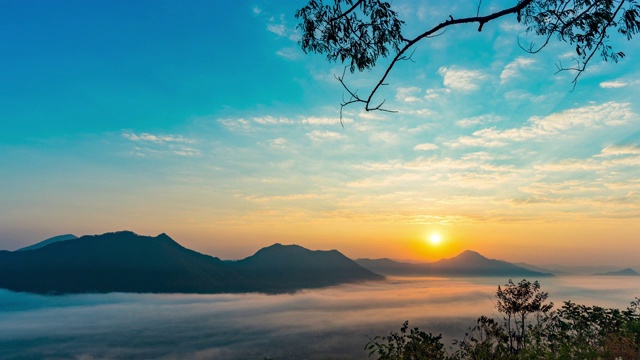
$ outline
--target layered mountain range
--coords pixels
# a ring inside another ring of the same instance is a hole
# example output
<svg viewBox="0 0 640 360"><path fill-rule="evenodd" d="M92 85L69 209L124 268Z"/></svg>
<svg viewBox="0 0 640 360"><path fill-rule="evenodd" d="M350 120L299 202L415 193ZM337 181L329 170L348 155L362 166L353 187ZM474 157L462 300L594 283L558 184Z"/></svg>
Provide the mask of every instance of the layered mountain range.
<svg viewBox="0 0 640 360"><path fill-rule="evenodd" d="M78 237L70 234L58 236L14 251L0 251L0 289L48 294L126 292L149 293L239 293L248 292L281 293L363 281L382 280L386 276L433 276L446 277L495 276L509 278L536 278L555 275L545 269L525 264L515 264L500 260L489 259L474 251L465 251L457 256L429 263L408 263L385 259L360 259L353 261L336 250L324 251L313 251L300 246L275 244L259 250L253 255L241 260L223 260L185 248L164 233L154 237L137 235L129 230L104 234ZM611 276L639 276L633 269L595 274Z"/></svg>
<svg viewBox="0 0 640 360"><path fill-rule="evenodd" d="M262 249L252 256L238 261L226 261L185 248L163 233L155 237L141 236L129 231L123 231L92 236L72 237L50 241L42 246L21 249L13 252L0 251L0 287L15 291L58 294L71 293L137 292L144 293L225 293L248 292L280 293L352 282L383 279L383 277L362 267L337 251L313 251L294 245L285 246L278 244Z"/></svg>
<svg viewBox="0 0 640 360"><path fill-rule="evenodd" d="M474 251L467 250L455 257L441 260L430 263L410 263L400 262L388 259L361 259L355 260L358 264L377 273L392 276L488 276L517 277L538 277L553 276L553 274L544 272L527 269L502 260L489 259Z"/></svg>

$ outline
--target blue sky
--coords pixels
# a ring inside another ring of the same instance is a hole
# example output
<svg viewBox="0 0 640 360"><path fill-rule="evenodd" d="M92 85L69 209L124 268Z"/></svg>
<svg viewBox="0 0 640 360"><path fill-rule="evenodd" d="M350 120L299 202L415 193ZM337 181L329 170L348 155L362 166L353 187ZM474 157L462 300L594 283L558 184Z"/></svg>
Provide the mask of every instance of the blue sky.
<svg viewBox="0 0 640 360"><path fill-rule="evenodd" d="M338 118L343 89L333 76L342 74L343 64L328 63L323 55L305 54L298 48L295 11L303 2L141 1L0 1L0 95L0 200L0 248L13 249L62 233L89 234L126 229L149 235L165 232L188 247L226 258L243 257L272 242L297 243L313 248L337 248L352 256L436 259L470 247L489 256L534 262L587 262L637 264L640 205L640 111L637 101L640 82L637 39L627 42L615 33L610 40L628 54L618 65L595 59L572 92L571 73L556 73L555 63L571 63L572 46L554 42L536 56L525 53L516 44L533 40L511 16L486 25L480 34L474 26L461 26L419 44L411 62L400 62L377 97L398 114L367 112L357 106L346 107L342 127ZM442 2L395 1L394 7L406 21L407 35L418 34L425 24L436 24L447 18L474 15L476 8ZM353 88L365 93L377 80L384 66L363 73L347 74L346 81ZM425 237L434 232L442 233L446 246L435 249L424 244ZM510 2L483 2L481 11L487 13Z"/></svg>

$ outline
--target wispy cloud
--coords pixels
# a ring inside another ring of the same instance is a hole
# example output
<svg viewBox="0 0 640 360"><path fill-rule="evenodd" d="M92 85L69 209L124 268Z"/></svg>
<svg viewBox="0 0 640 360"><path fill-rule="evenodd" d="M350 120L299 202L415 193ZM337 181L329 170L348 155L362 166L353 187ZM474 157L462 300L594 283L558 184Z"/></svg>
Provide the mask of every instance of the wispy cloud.
<svg viewBox="0 0 640 360"><path fill-rule="evenodd" d="M285 24L280 24L272 23L267 25L267 29L268 31L278 35L281 36L285 36L286 34L286 29L284 25Z"/></svg>
<svg viewBox="0 0 640 360"><path fill-rule="evenodd" d="M601 192L604 188L602 185L595 184L592 182L573 179L559 182L536 182L526 186L521 187L520 190L526 193L537 195L552 195L556 196L560 195L565 196L578 194L583 196L587 193ZM556 197L557 201L561 199Z"/></svg>
<svg viewBox="0 0 640 360"><path fill-rule="evenodd" d="M602 88L619 88L628 86L630 84L627 82L622 81L616 80L618 81L608 81L602 82L598 85Z"/></svg>
<svg viewBox="0 0 640 360"><path fill-rule="evenodd" d="M443 78L443 82L446 87L456 90L465 91L473 91L479 89L479 83L487 79L487 75L480 71L476 70L471 70L458 67L442 67L437 71Z"/></svg>
<svg viewBox="0 0 640 360"><path fill-rule="evenodd" d="M294 121L288 118L284 117L275 117L267 115L268 116L254 117L251 120L258 124L263 125L267 125L288 124L292 124L295 122Z"/></svg>
<svg viewBox="0 0 640 360"><path fill-rule="evenodd" d="M606 156L629 155L640 155L640 146L633 144L628 145L610 145L604 148L601 152L600 156Z"/></svg>
<svg viewBox="0 0 640 360"><path fill-rule="evenodd" d="M149 133L142 133L138 134L131 132L124 132L122 136L131 141L138 143L139 145L134 148L133 154L137 156L145 156L148 154L168 152L176 155L188 157L197 156L201 156L201 151L192 146L188 146L185 144L193 144L197 142L193 139L187 138L181 135L167 134L158 135Z"/></svg>
<svg viewBox="0 0 640 360"><path fill-rule="evenodd" d="M635 167L640 166L640 146L633 144L627 145L612 145L605 147L597 157L607 159L602 164L609 167L623 166L630 167Z"/></svg>
<svg viewBox="0 0 640 360"><path fill-rule="evenodd" d="M597 162L592 159L568 159L559 161L541 164L535 164L534 169L539 172L551 172L564 173L582 171L592 171L605 169L604 168L601 163Z"/></svg>
<svg viewBox="0 0 640 360"><path fill-rule="evenodd" d="M414 146L413 150L416 151L430 151L439 149L439 146L435 144L431 143L423 143L415 146Z"/></svg>
<svg viewBox="0 0 640 360"><path fill-rule="evenodd" d="M181 156L190 157L195 156L199 156L201 155L201 151L197 149L190 147L179 147L175 149L170 150L175 154Z"/></svg>
<svg viewBox="0 0 640 360"><path fill-rule="evenodd" d="M269 140L268 143L271 147L278 148L285 148L289 143L287 140L287 139L280 137L281 138L277 138Z"/></svg>
<svg viewBox="0 0 640 360"><path fill-rule="evenodd" d="M440 99L445 95L450 94L451 90L447 88L443 88L439 89L428 89L425 91L425 95L424 97L426 100L433 101Z"/></svg>
<svg viewBox="0 0 640 360"><path fill-rule="evenodd" d="M291 194L289 195L281 195L265 196L247 195L243 196L242 195L243 199L254 202L270 202L268 203L277 202L300 201L305 201L326 198L329 196L326 194Z"/></svg>
<svg viewBox="0 0 640 360"><path fill-rule="evenodd" d="M505 66L500 76L501 84L503 84L513 79L521 76L522 70L528 68L536 61L530 58L518 57L513 61Z"/></svg>
<svg viewBox="0 0 640 360"><path fill-rule="evenodd" d="M277 18L273 16L268 19L267 28L268 31L277 35L280 37L285 37L289 40L293 42L297 42L301 37L301 36L297 29L288 27L285 15L283 13ZM292 48L283 52L286 54L291 54L291 50L295 48ZM255 13L255 7L253 12ZM258 15L261 13L256 13Z"/></svg>
<svg viewBox="0 0 640 360"><path fill-rule="evenodd" d="M501 117L492 115L482 115L474 117L467 118L456 121L456 125L463 128L486 124L489 123L501 121Z"/></svg>
<svg viewBox="0 0 640 360"><path fill-rule="evenodd" d="M310 116L312 117L306 117L301 120L302 124L317 125L340 125L340 118L336 117L316 117ZM352 123L354 119L346 118L346 117L342 119L342 123L345 124Z"/></svg>
<svg viewBox="0 0 640 360"><path fill-rule="evenodd" d="M396 99L403 102L418 102L422 100L416 95L422 90L418 87L413 86L411 87L401 87L397 88L396 93Z"/></svg>
<svg viewBox="0 0 640 360"><path fill-rule="evenodd" d="M194 143L195 140L183 137L182 135L156 135L149 133L143 133L137 134L130 132L124 132L122 136L132 141L151 142L160 144L163 143L177 142L182 143Z"/></svg>
<svg viewBox="0 0 640 360"><path fill-rule="evenodd" d="M529 125L518 128L504 129L488 128L476 131L470 136L463 136L454 141L446 143L450 147L473 146L492 147L500 147L510 143L545 138L575 128L610 126L618 126L626 124L637 116L632 112L628 103L609 102L599 105L593 105L567 110L544 117L535 116L529 119Z"/></svg>
<svg viewBox="0 0 640 360"><path fill-rule="evenodd" d="M386 120L387 118L385 115L379 112L371 112L361 111L356 115L360 118L370 120Z"/></svg>
<svg viewBox="0 0 640 360"><path fill-rule="evenodd" d="M314 141L335 140L339 140L344 138L346 137L342 134L337 132L328 131L324 130L315 130L306 134L310 139Z"/></svg>
<svg viewBox="0 0 640 360"><path fill-rule="evenodd" d="M291 47L287 47L280 50L275 53L280 56L289 60L295 60L299 59L301 55L300 51L295 48Z"/></svg>
<svg viewBox="0 0 640 360"><path fill-rule="evenodd" d="M238 119L230 118L225 118L223 119L219 119L218 122L219 123L230 130L235 131L247 132L252 130L251 122L243 118L236 118Z"/></svg>

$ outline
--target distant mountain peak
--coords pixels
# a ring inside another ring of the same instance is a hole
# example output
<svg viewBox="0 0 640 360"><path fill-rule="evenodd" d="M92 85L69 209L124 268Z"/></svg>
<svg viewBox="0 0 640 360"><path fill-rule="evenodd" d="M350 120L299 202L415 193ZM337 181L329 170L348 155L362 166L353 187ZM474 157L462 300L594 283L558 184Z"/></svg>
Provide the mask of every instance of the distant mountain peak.
<svg viewBox="0 0 640 360"><path fill-rule="evenodd" d="M529 270L501 260L489 259L475 251L470 250L466 250L456 256L451 258L444 258L432 263L408 263L398 262L387 259L361 259L356 262L372 271L383 275L416 276L517 276L552 276L552 274Z"/></svg>
<svg viewBox="0 0 640 360"><path fill-rule="evenodd" d="M595 274L593 275L604 276L640 276L640 273L631 268L626 268L621 270Z"/></svg>
<svg viewBox="0 0 640 360"><path fill-rule="evenodd" d="M456 258L472 258L476 259L480 258L483 259L487 259L486 257L482 255L478 252L471 250L466 250L464 251L455 257Z"/></svg>
<svg viewBox="0 0 640 360"><path fill-rule="evenodd" d="M50 244L56 243L57 242L75 239L77 239L76 235L70 234L63 234L65 235L60 235L52 237L29 246L18 249L15 251L22 251L33 250L41 248Z"/></svg>

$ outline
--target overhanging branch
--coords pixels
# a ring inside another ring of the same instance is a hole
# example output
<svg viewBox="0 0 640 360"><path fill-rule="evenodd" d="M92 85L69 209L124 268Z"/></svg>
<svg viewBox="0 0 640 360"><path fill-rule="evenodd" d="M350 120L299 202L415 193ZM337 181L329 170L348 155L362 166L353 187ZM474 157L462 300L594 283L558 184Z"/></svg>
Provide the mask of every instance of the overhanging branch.
<svg viewBox="0 0 640 360"><path fill-rule="evenodd" d="M413 39L409 40L399 51L388 66L379 81L370 93L367 99L357 98L359 100L353 102L343 103L342 107L355 102L361 102L365 104L365 111L381 110L381 106L384 100L379 106L371 107L372 98L384 83L391 71L398 61L405 59L404 54L417 43L423 39L433 36L438 32L445 29L450 26L460 24L479 23L478 31L481 31L484 24L488 22L510 14L518 14L527 6L533 2L533 0L523 0L515 6L484 16L478 16L456 19L450 16L449 20L447 20L424 32ZM346 87L343 81L344 73L341 82L346 89Z"/></svg>

